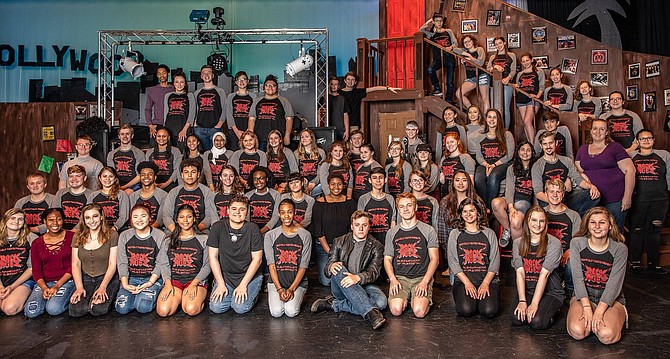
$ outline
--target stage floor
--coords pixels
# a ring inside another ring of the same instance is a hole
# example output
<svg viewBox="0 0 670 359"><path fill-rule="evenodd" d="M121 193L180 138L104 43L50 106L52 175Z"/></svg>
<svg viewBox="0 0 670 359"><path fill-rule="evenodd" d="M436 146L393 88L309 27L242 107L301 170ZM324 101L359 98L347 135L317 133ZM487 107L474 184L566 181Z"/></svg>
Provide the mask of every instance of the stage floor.
<svg viewBox="0 0 670 359"><path fill-rule="evenodd" d="M316 314L309 313L309 307L314 300L328 294L329 289L317 285L316 272L310 269L309 276L311 284L300 313L296 318L272 318L267 307L267 296L262 293L257 306L247 315L238 315L232 312L214 316L207 308L198 316L191 318L180 312L171 318L163 319L154 314L144 315L133 313L122 317L114 312L101 318L88 317L77 319L64 315L50 318L46 315L31 321L22 316L0 317L0 358L72 358L77 357L98 358L201 358L241 356L245 358L328 358L332 357L373 358L431 358L450 357L485 358L555 358L559 357L582 358L662 358L670 351L670 278L627 274L624 288L630 316L630 328L625 330L621 342L611 346L601 345L594 336L578 343L566 334L565 319L567 308L563 308L551 329L539 332L526 327L512 327L507 316L514 293L511 269L506 272L502 294L501 313L496 320L488 320L477 317L466 319L456 317L450 288L435 288L434 305L426 319L416 319L409 311L397 318L384 311L387 321L379 331L373 331L364 319L348 314L327 312Z"/></svg>

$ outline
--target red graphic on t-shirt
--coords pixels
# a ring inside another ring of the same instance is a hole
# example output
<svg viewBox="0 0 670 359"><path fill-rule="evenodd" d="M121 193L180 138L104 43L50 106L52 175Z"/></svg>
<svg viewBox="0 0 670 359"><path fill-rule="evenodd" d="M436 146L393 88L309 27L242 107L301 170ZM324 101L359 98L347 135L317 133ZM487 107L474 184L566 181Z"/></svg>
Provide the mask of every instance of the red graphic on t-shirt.
<svg viewBox="0 0 670 359"><path fill-rule="evenodd" d="M301 162L301 173L304 175L308 175L315 174L317 170L316 166L316 162L308 161L310 162Z"/></svg>
<svg viewBox="0 0 670 359"><path fill-rule="evenodd" d="M296 223L301 223L304 219L304 213L301 214L295 213L294 217L294 221L298 222Z"/></svg>
<svg viewBox="0 0 670 359"><path fill-rule="evenodd" d="M249 174L253 169L256 165L252 163L252 164L245 163L241 163L241 171L240 169L241 174Z"/></svg>
<svg viewBox="0 0 670 359"><path fill-rule="evenodd" d="M449 178L453 177L454 173L454 166L452 165L443 165L442 168L442 172L444 175L444 176Z"/></svg>
<svg viewBox="0 0 670 359"><path fill-rule="evenodd" d="M297 265L298 254L298 250L286 250L278 249L279 251L279 257L277 262L278 266L280 264L290 264Z"/></svg>
<svg viewBox="0 0 670 359"><path fill-rule="evenodd" d="M391 188L398 188L399 186L398 179L394 176L389 176L388 181L388 186Z"/></svg>
<svg viewBox="0 0 670 359"><path fill-rule="evenodd" d="M180 203L175 207L177 208L183 205L187 205L194 209L196 213L195 214L197 218L199 214L198 211L198 206L197 204L198 200L188 200L181 198L180 199Z"/></svg>
<svg viewBox="0 0 670 359"><path fill-rule="evenodd" d="M484 156L485 157L487 158L500 157L499 149L496 147L485 147L484 150L485 151Z"/></svg>
<svg viewBox="0 0 670 359"><path fill-rule="evenodd" d="M132 253L131 251L129 259L129 264L134 267L148 267L150 266L149 261L149 253Z"/></svg>
<svg viewBox="0 0 670 359"><path fill-rule="evenodd" d="M531 78L525 77L521 77L519 87L525 88L529 88L533 86L533 83L534 77L529 77Z"/></svg>
<svg viewBox="0 0 670 359"><path fill-rule="evenodd" d="M563 242L564 233L561 229L557 228L547 228L547 233L554 236L562 242Z"/></svg>
<svg viewBox="0 0 670 359"><path fill-rule="evenodd" d="M530 189L532 188L532 180L528 179L530 180L522 180L520 184L520 186L521 188Z"/></svg>
<svg viewBox="0 0 670 359"><path fill-rule="evenodd" d="M464 265L473 264L477 264L484 265L484 256L482 252L483 252L484 248L478 249L467 249L463 248L464 254L464 259L463 263Z"/></svg>
<svg viewBox="0 0 670 359"><path fill-rule="evenodd" d="M660 175L657 171L657 166L656 168L655 163L651 163L637 162L636 165L636 169L638 174L643 175Z"/></svg>
<svg viewBox="0 0 670 359"><path fill-rule="evenodd" d="M204 95L200 97L200 107L203 108L213 108L214 104L214 96L206 96Z"/></svg>
<svg viewBox="0 0 670 359"><path fill-rule="evenodd" d="M234 104L234 112L237 113L248 113L250 112L249 105L248 103L240 103L238 102Z"/></svg>
<svg viewBox="0 0 670 359"><path fill-rule="evenodd" d="M372 217L371 222L371 227L386 227L388 224L388 213L384 213L378 214L371 213Z"/></svg>
<svg viewBox="0 0 670 359"><path fill-rule="evenodd" d="M218 175L221 173L223 165L214 164L210 163L210 169L213 175Z"/></svg>
<svg viewBox="0 0 670 359"><path fill-rule="evenodd" d="M104 216L109 219L110 218L116 218L115 207L116 206L110 205L103 205L102 208Z"/></svg>
<svg viewBox="0 0 670 359"><path fill-rule="evenodd" d="M358 186L365 186L366 174L362 173L364 174L357 174L355 180L355 184Z"/></svg>
<svg viewBox="0 0 670 359"><path fill-rule="evenodd" d="M418 220L424 223L427 223L428 219L428 213L423 211L417 211L415 212L416 216L417 220Z"/></svg>
<svg viewBox="0 0 670 359"><path fill-rule="evenodd" d="M174 253L174 266L177 267L181 267L192 268L194 267L193 260L194 262L193 255L195 253Z"/></svg>
<svg viewBox="0 0 670 359"><path fill-rule="evenodd" d="M630 132L629 125L630 127L630 119L626 118L627 119L623 119L615 121L611 121L611 132L615 133L622 132Z"/></svg>
<svg viewBox="0 0 670 359"><path fill-rule="evenodd" d="M67 206L63 206L64 214L65 212L65 217L70 218L79 218L80 216L80 208Z"/></svg>
<svg viewBox="0 0 670 359"><path fill-rule="evenodd" d="M174 100L170 102L169 107L170 105L169 109L170 111L177 110L183 110L184 101L174 101Z"/></svg>
<svg viewBox="0 0 670 359"><path fill-rule="evenodd" d="M168 160L158 159L154 159L153 161L156 166L158 167L159 171L165 171L169 170L168 165Z"/></svg>
<svg viewBox="0 0 670 359"><path fill-rule="evenodd" d="M418 249L421 249L420 248L416 246L420 243L417 241L413 243L399 243L398 253L398 257L401 258L416 258L420 259L420 256L418 254Z"/></svg>
<svg viewBox="0 0 670 359"><path fill-rule="evenodd" d="M274 174L282 173L281 172L281 165L277 160L273 160L268 163L268 169Z"/></svg>
<svg viewBox="0 0 670 359"><path fill-rule="evenodd" d="M524 271L527 273L540 273L542 269L542 263L543 263L542 259L533 259L523 258L523 263Z"/></svg>
<svg viewBox="0 0 670 359"><path fill-rule="evenodd" d="M0 258L0 268L6 268L19 267L21 266L19 253L13 253L15 254L1 255Z"/></svg>
<svg viewBox="0 0 670 359"><path fill-rule="evenodd" d="M117 160L116 165L116 169L118 172L125 171L130 171L130 162L121 160Z"/></svg>
<svg viewBox="0 0 670 359"><path fill-rule="evenodd" d="M596 268L585 265L585 269L584 276L586 281L596 284L602 284L606 283L609 277L607 271L608 270Z"/></svg>
<svg viewBox="0 0 670 359"><path fill-rule="evenodd" d="M40 214L36 214L26 213L25 216L25 222L30 226L39 225L41 222L41 216Z"/></svg>
<svg viewBox="0 0 670 359"><path fill-rule="evenodd" d="M273 103L270 103L266 104L261 104L259 110L258 109L259 114L263 115L267 115L269 117L275 117L277 108L275 104Z"/></svg>
<svg viewBox="0 0 670 359"><path fill-rule="evenodd" d="M222 218L228 217L228 214L229 206L221 206L219 209L218 214L219 212L219 217Z"/></svg>
<svg viewBox="0 0 670 359"><path fill-rule="evenodd" d="M252 216L258 218L268 218L269 216L269 210L267 207L261 206L257 206L251 205L252 212Z"/></svg>

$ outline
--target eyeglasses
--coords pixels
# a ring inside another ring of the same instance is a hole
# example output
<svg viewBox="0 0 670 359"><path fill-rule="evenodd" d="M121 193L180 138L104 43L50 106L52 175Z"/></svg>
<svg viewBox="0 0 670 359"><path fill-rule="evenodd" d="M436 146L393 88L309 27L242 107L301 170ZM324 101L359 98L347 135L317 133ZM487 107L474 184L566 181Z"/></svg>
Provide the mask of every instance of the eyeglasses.
<svg viewBox="0 0 670 359"><path fill-rule="evenodd" d="M240 78L236 80L238 81L236 82L247 82L250 80L246 78Z"/></svg>
<svg viewBox="0 0 670 359"><path fill-rule="evenodd" d="M640 141L650 141L654 140L654 137L641 137L637 140Z"/></svg>
<svg viewBox="0 0 670 359"><path fill-rule="evenodd" d="M76 147L82 148L86 148L91 146L91 144L87 144L81 143L80 144L76 144Z"/></svg>
<svg viewBox="0 0 670 359"><path fill-rule="evenodd" d="M272 88L277 88L277 85L273 84L266 84L263 86L267 87Z"/></svg>
<svg viewBox="0 0 670 359"><path fill-rule="evenodd" d="M610 102L624 101L623 100L623 98L618 97L616 98L610 98Z"/></svg>

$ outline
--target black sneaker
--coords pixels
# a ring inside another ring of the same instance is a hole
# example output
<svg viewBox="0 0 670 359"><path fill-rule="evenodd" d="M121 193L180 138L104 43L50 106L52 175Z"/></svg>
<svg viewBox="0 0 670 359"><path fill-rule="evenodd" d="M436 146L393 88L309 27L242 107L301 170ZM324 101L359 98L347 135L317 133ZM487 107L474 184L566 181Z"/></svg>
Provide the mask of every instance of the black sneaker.
<svg viewBox="0 0 670 359"><path fill-rule="evenodd" d="M332 296L328 296L328 297L321 299L316 300L312 305L311 308L311 312L313 313L317 313L325 311L329 311L332 310L332 306L334 297Z"/></svg>
<svg viewBox="0 0 670 359"><path fill-rule="evenodd" d="M385 322L385 319L383 315L378 308L373 308L373 309L369 311L366 315L367 318L373 330L379 329Z"/></svg>
<svg viewBox="0 0 670 359"><path fill-rule="evenodd" d="M640 262L636 261L633 261L631 265L631 272L635 274L640 274L644 273L644 268L642 267Z"/></svg>
<svg viewBox="0 0 670 359"><path fill-rule="evenodd" d="M650 265L649 270L652 274L659 275L667 275L668 273L668 271L663 268L659 266L657 266L651 267Z"/></svg>
<svg viewBox="0 0 670 359"><path fill-rule="evenodd" d="M437 96L441 97L443 94L441 90L437 89L436 89L430 94L433 96Z"/></svg>

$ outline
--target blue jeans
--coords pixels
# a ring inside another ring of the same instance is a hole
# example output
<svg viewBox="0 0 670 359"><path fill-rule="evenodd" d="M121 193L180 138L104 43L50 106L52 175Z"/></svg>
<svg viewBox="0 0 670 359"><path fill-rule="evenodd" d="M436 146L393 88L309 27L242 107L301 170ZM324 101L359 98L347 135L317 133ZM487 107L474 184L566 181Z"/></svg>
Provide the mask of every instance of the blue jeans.
<svg viewBox="0 0 670 359"><path fill-rule="evenodd" d="M609 210L613 216L620 231L623 233L624 229L624 224L628 211L621 212L621 208L622 200L616 202L605 204L600 204Z"/></svg>
<svg viewBox="0 0 670 359"><path fill-rule="evenodd" d="M310 194L310 196L314 198L315 199L323 195L323 189L322 184L319 183L313 188Z"/></svg>
<svg viewBox="0 0 670 359"><path fill-rule="evenodd" d="M441 68L444 68L446 81L446 94L445 99L450 102L453 102L454 86L453 77L454 79L454 62L447 60L445 54L445 58L442 62L439 55L435 56L434 53L433 59L430 65L427 70L431 83L435 90L441 90L440 82L438 78L437 73Z"/></svg>
<svg viewBox="0 0 670 359"><path fill-rule="evenodd" d="M601 198L591 199L589 190L586 190L580 187L572 188L572 191L566 194L565 202L568 207L579 213L580 216L582 216L591 208L595 207Z"/></svg>
<svg viewBox="0 0 670 359"><path fill-rule="evenodd" d="M194 127L194 133L198 138L200 142L202 149L207 150L212 148L213 144L212 138L214 134L222 130L219 128Z"/></svg>
<svg viewBox="0 0 670 359"><path fill-rule="evenodd" d="M324 269L327 263L328 255L323 248L318 240L317 240L314 245L315 250L317 270L319 277L320 283L324 286L330 286L331 279L327 277L324 273Z"/></svg>
<svg viewBox="0 0 670 359"><path fill-rule="evenodd" d="M565 266L562 266L562 275L565 286L565 294L567 298L571 298L574 292L574 286L573 282L571 269L569 259Z"/></svg>
<svg viewBox="0 0 670 359"><path fill-rule="evenodd" d="M116 299L115 306L116 311L120 314L127 314L134 309L141 313L149 313L155 309L158 295L161 290L164 282L160 279L150 287L146 288L137 294L133 294L120 286ZM135 286L141 285L149 280L149 278L137 277L131 277L128 278L128 284Z"/></svg>
<svg viewBox="0 0 670 359"><path fill-rule="evenodd" d="M227 294L219 302L215 302L210 298L209 308L214 313L218 314L226 312L232 308L237 314L243 314L249 312L255 304L258 298L261 288L263 280L263 275L258 275L257 277L251 280L247 287L247 299L242 303L235 303L233 293L235 288L230 285L229 282L226 282ZM217 290L217 284L215 280L212 293Z"/></svg>
<svg viewBox="0 0 670 359"><path fill-rule="evenodd" d="M343 266L339 272L331 278L331 292L335 298L332 305L334 312L347 312L356 315L364 316L371 310L375 308L382 310L387 307L387 298L380 288L373 285L369 285L363 286L359 284L353 285L347 288L342 287L340 283L345 276L344 273L349 271Z"/></svg>
<svg viewBox="0 0 670 359"><path fill-rule="evenodd" d="M59 315L66 311L69 306L69 300L76 288L73 280L70 280L61 286L55 295L48 300L43 298L43 291L39 286L35 286L26 303L24 309L24 315L29 318L35 318L42 314L46 311L50 315L54 316ZM48 287L52 287L57 281L46 282Z"/></svg>
<svg viewBox="0 0 670 359"><path fill-rule="evenodd" d="M488 176L486 176L486 166L477 166L475 173L475 188L477 193L485 202L488 208L491 208L491 203L494 198L498 197L500 188L500 183L505 179L507 168L510 163L505 163L494 168ZM513 183L508 185L514 185Z"/></svg>
<svg viewBox="0 0 670 359"><path fill-rule="evenodd" d="M512 106L511 103L512 97L514 92L512 87L508 85L504 85L503 88L504 92L503 115L504 116L505 128L508 129L510 128L511 120L511 110Z"/></svg>
<svg viewBox="0 0 670 359"><path fill-rule="evenodd" d="M525 215L527 211L531 206L531 203L527 201L523 200L518 200L520 201L515 201L513 205L515 209Z"/></svg>

